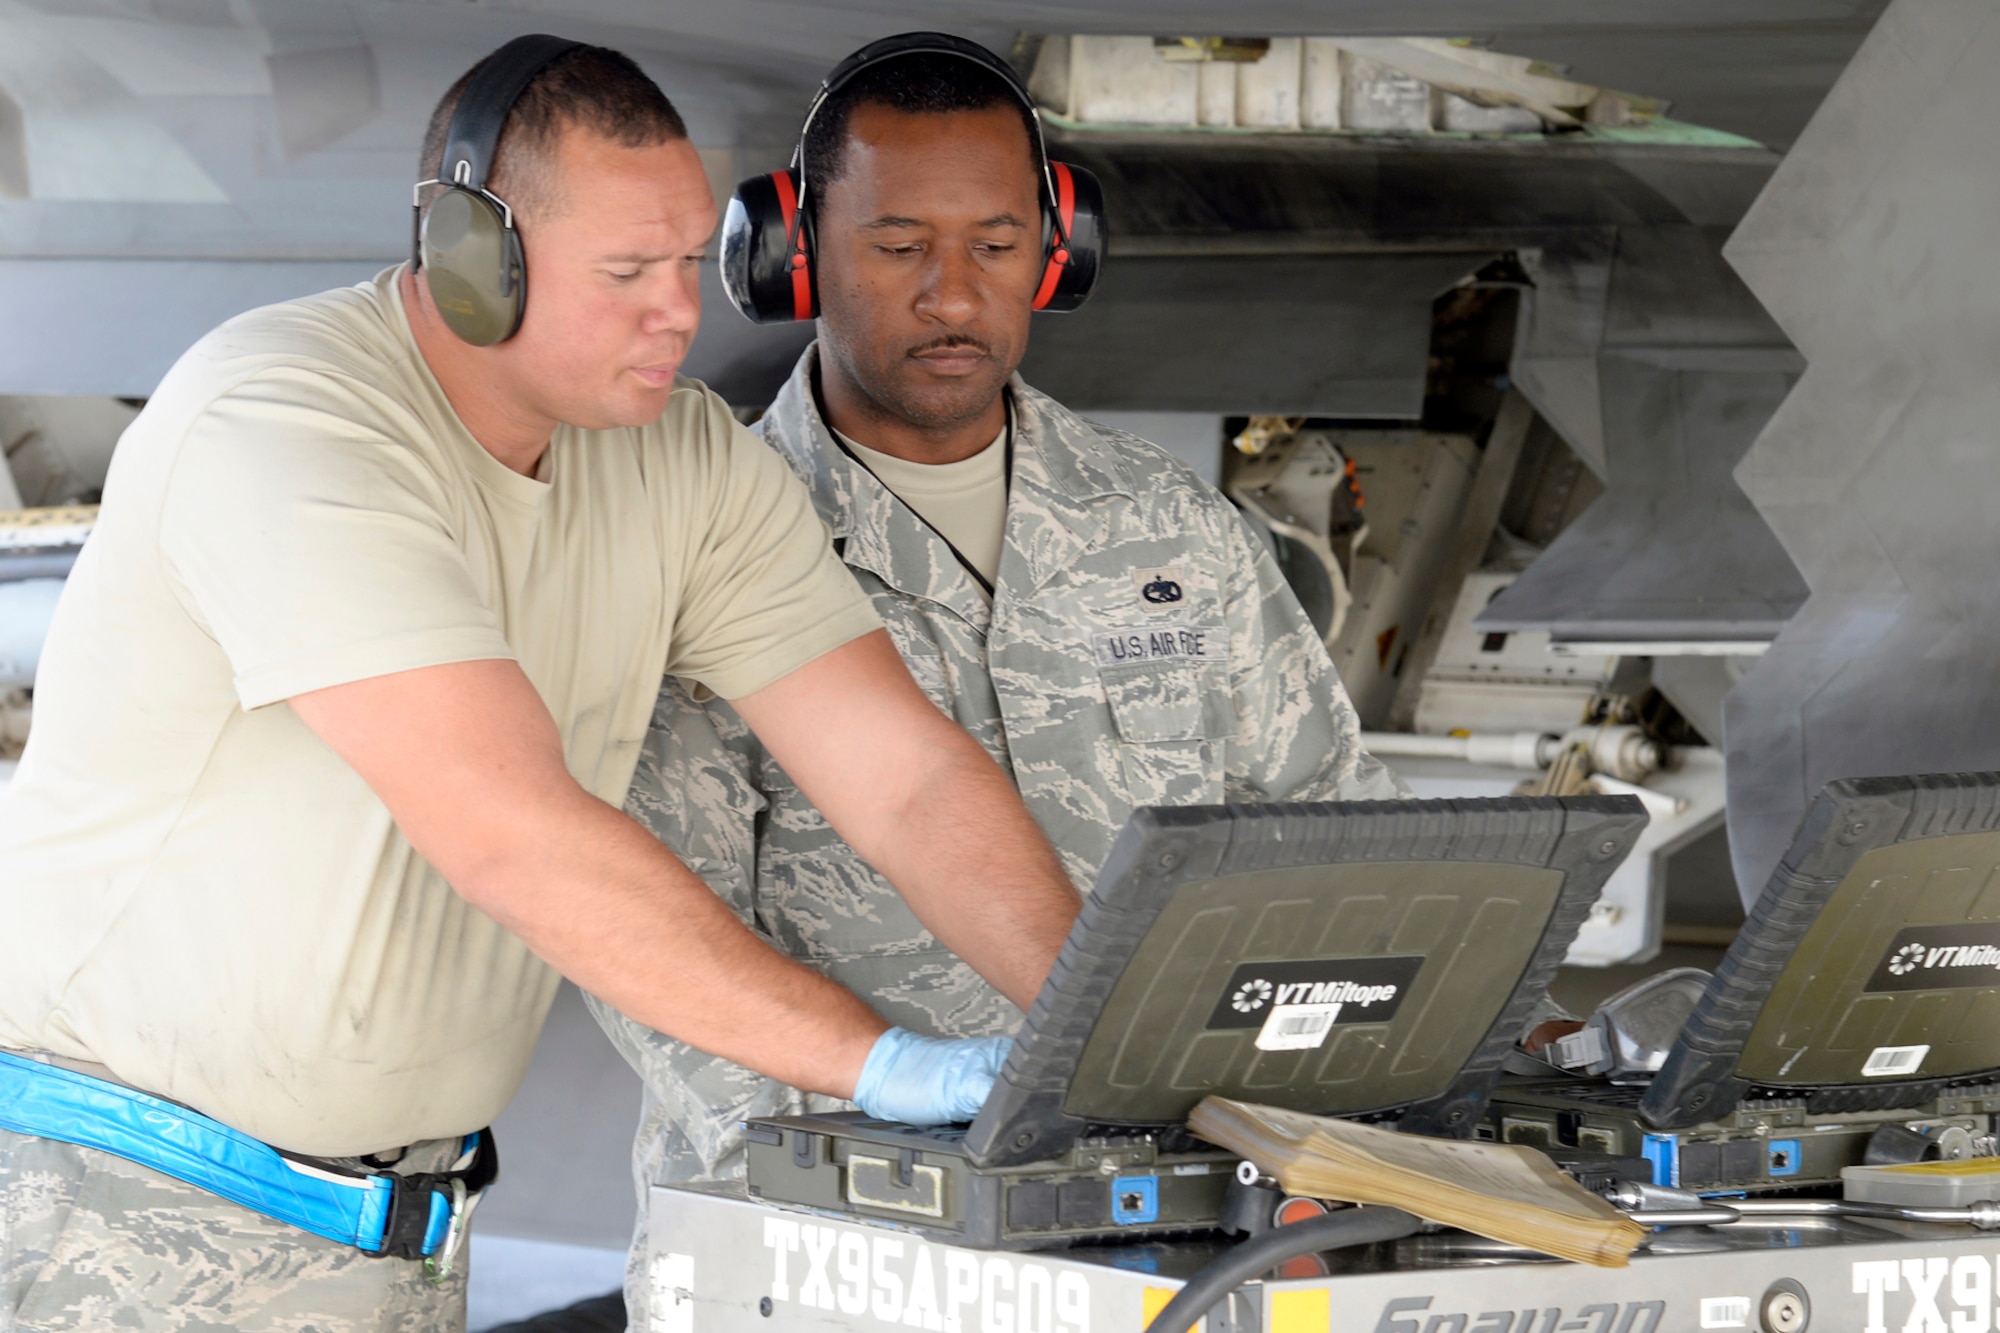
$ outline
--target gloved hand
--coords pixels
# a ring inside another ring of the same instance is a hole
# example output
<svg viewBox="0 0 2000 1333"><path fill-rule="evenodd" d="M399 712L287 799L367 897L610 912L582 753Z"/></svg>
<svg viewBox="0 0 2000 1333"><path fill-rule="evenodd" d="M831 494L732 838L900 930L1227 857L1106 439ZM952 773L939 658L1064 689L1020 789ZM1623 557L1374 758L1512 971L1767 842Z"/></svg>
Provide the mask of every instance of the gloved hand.
<svg viewBox="0 0 2000 1333"><path fill-rule="evenodd" d="M969 1122L982 1106L1011 1048L1012 1038L931 1039L893 1026L880 1036L867 1057L852 1100L873 1118L922 1126Z"/></svg>

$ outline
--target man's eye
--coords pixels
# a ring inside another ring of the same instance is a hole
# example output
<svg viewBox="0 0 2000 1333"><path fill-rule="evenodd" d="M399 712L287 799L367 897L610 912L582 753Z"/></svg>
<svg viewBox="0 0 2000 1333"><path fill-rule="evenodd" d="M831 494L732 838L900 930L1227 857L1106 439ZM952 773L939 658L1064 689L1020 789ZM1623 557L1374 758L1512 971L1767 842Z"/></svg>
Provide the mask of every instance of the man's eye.
<svg viewBox="0 0 2000 1333"><path fill-rule="evenodd" d="M893 255L910 255L920 253L922 247L916 243L882 245L877 247L881 252Z"/></svg>
<svg viewBox="0 0 2000 1333"><path fill-rule="evenodd" d="M641 274L637 268L629 270L606 270L607 274L614 282L623 283L632 281Z"/></svg>

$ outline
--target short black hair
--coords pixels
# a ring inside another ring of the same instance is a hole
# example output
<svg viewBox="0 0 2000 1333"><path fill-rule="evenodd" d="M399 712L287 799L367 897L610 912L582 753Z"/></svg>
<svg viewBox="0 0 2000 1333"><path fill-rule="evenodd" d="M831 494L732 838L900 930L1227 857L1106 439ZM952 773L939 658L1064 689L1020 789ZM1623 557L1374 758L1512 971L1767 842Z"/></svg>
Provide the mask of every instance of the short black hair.
<svg viewBox="0 0 2000 1333"><path fill-rule="evenodd" d="M1036 170L1041 166L1036 152L1037 128L1032 110L1000 74L966 58L937 52L913 52L889 58L865 69L827 97L814 116L805 136L803 166L808 193L817 193L843 176L850 116L858 105L881 105L906 114L923 115L985 110L996 105L1012 106L1019 113Z"/></svg>
<svg viewBox="0 0 2000 1333"><path fill-rule="evenodd" d="M532 215L560 206L560 187L547 168L547 158L566 126L579 126L625 147L644 147L687 138L685 122L655 82L626 55L605 47L580 46L556 58L539 71L508 113L496 150L488 187L516 211ZM478 68L477 64L453 83L433 112L423 141L419 180L439 178L451 122L465 89Z"/></svg>

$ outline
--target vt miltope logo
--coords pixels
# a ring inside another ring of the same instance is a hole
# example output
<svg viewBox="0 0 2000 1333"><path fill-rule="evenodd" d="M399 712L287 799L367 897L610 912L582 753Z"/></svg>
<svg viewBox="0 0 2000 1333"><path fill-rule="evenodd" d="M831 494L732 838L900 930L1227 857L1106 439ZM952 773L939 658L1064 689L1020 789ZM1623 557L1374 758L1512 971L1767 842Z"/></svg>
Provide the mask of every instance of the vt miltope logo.
<svg viewBox="0 0 2000 1333"><path fill-rule="evenodd" d="M1215 993L1214 1006L1204 1027L1211 1029L1253 1028L1290 1017L1298 1007L1325 1009L1329 1026L1386 1022L1393 1018L1424 964L1423 956L1371 956L1350 958L1255 961L1238 965Z"/></svg>
<svg viewBox="0 0 2000 1333"><path fill-rule="evenodd" d="M1864 989L1872 992L1978 988L2000 990L2000 920L1905 927L1890 941Z"/></svg>

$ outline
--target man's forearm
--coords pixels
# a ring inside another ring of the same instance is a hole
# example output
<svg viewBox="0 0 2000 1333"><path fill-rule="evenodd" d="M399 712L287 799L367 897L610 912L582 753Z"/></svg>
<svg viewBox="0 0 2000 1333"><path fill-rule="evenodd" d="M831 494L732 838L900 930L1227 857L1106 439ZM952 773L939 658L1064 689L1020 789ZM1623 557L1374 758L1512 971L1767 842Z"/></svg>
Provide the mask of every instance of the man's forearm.
<svg viewBox="0 0 2000 1333"><path fill-rule="evenodd" d="M766 946L691 872L637 823L581 789L564 764L561 737L532 683L511 659L488 659L413 669L294 696L289 705L305 724L358 772L387 807L405 836L457 892L526 942L542 959L622 1011L676 1038L809 1090L848 1098L876 1040L888 1026L857 997Z"/></svg>
<svg viewBox="0 0 2000 1333"><path fill-rule="evenodd" d="M726 905L639 824L580 791L569 809L556 811L470 873L459 890L563 974L630 1017L699 1048L803 1089L846 1098L875 1040L888 1025L851 992L778 953L742 925Z"/></svg>
<svg viewBox="0 0 2000 1333"><path fill-rule="evenodd" d="M1077 913L1080 902L1065 872L1002 770L969 738L958 732L961 742L909 783L900 809L886 813L882 828L849 829L851 845L896 887L928 930L1024 1011L1029 1007L1046 978Z"/></svg>
<svg viewBox="0 0 2000 1333"><path fill-rule="evenodd" d="M1017 1005L1027 1009L1046 977L1080 906L1075 889L1006 775L985 751L916 687L886 632L879 630L825 654L761 690L731 702L779 764L847 842L897 889L929 931Z"/></svg>

